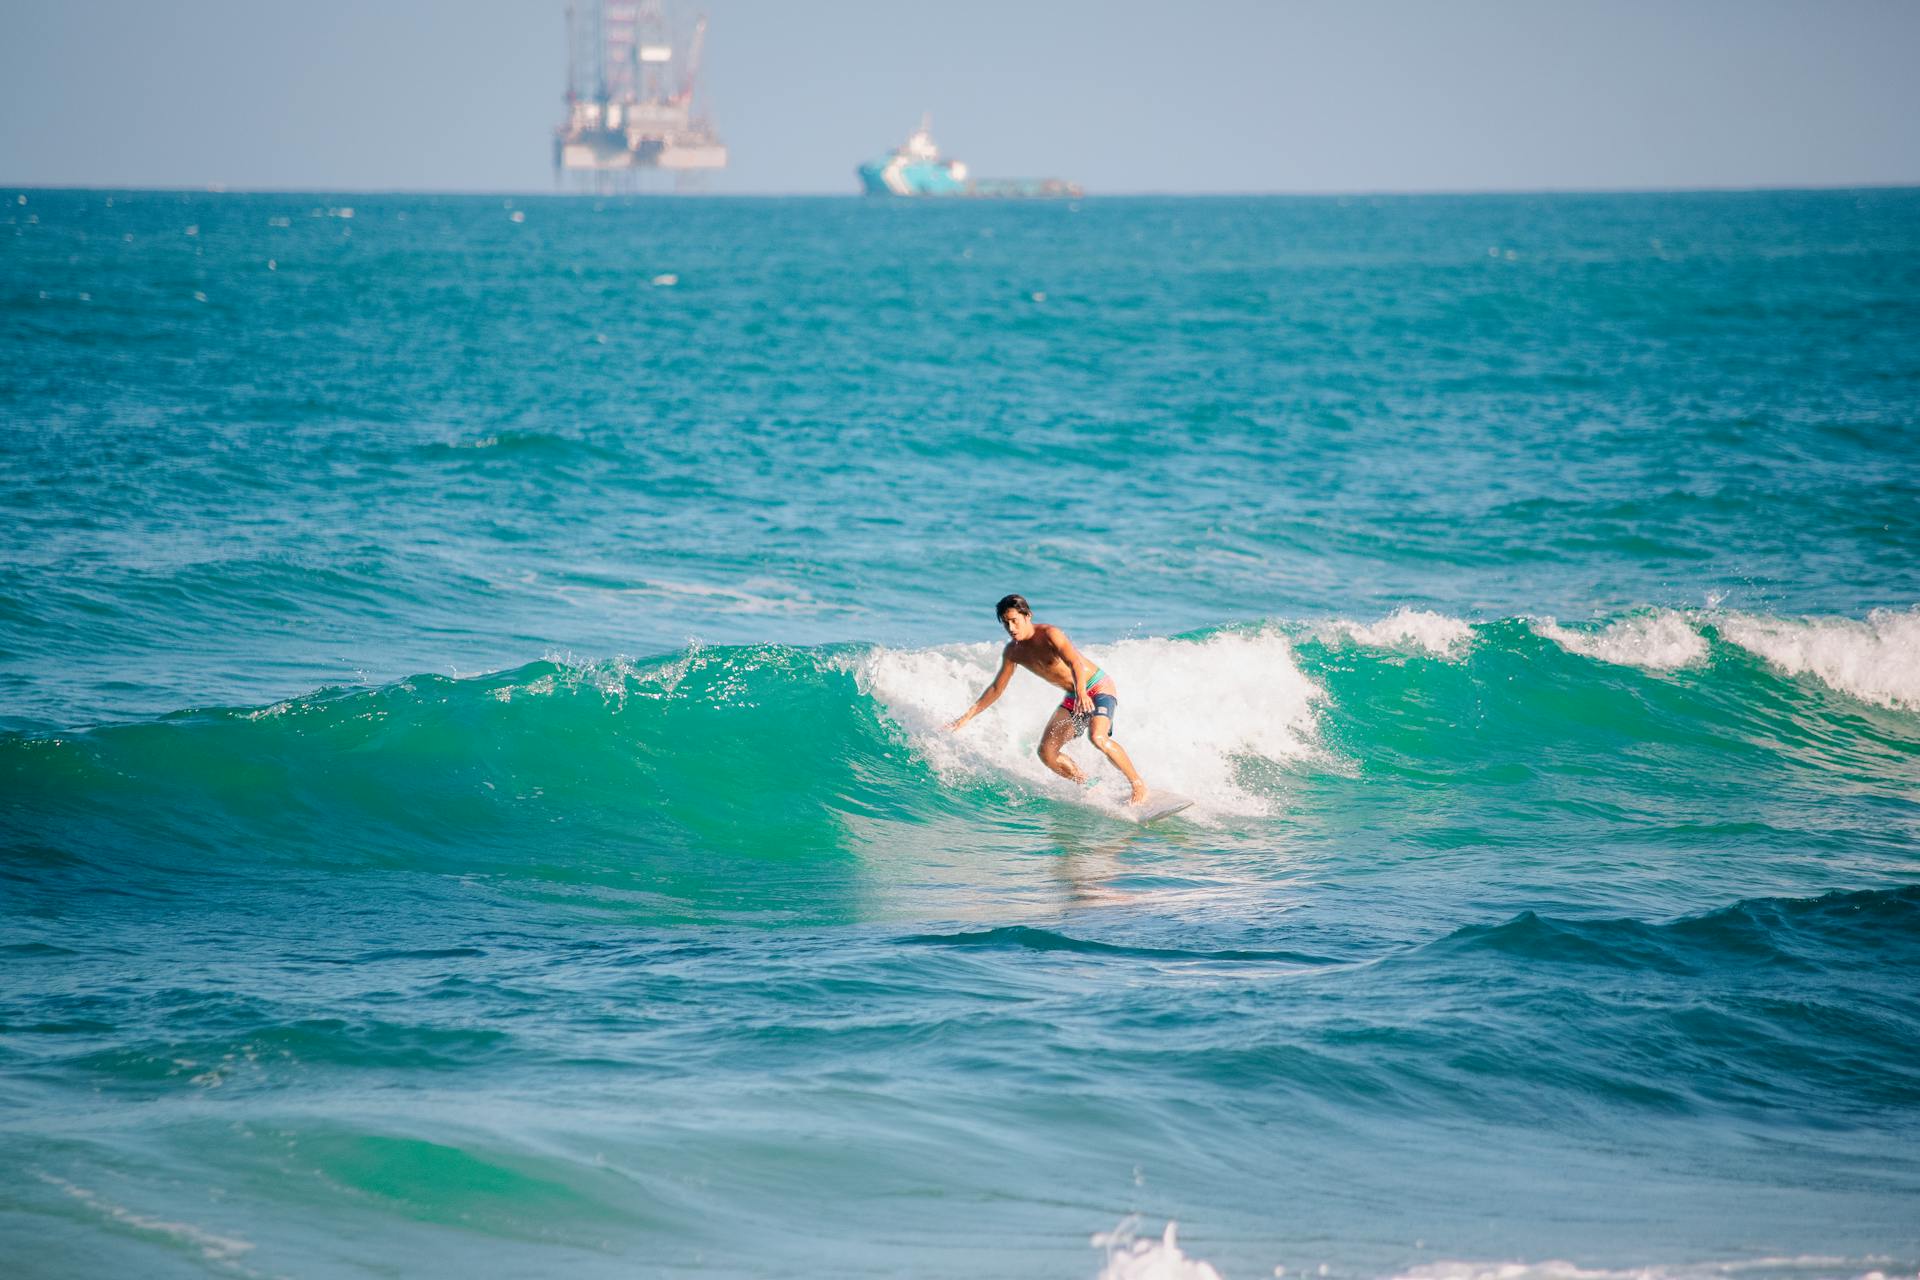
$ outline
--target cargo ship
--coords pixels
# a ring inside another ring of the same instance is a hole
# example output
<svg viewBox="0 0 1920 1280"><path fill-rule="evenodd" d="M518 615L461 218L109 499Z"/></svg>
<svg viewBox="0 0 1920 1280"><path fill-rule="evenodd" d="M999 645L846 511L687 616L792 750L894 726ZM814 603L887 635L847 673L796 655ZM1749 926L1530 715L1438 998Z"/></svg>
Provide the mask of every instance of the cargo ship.
<svg viewBox="0 0 1920 1280"><path fill-rule="evenodd" d="M943 157L931 136L930 117L923 117L918 129L910 134L906 142L889 153L856 168L865 193L872 196L935 197L1064 198L1083 195L1079 185L1059 179L972 179L963 161Z"/></svg>

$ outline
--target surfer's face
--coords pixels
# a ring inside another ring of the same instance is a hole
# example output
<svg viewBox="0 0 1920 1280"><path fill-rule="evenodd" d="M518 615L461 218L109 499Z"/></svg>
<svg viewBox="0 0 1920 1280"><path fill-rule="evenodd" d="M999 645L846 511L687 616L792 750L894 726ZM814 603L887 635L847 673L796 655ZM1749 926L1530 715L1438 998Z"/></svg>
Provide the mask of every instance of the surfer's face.
<svg viewBox="0 0 1920 1280"><path fill-rule="evenodd" d="M1014 641L1023 641L1032 636L1035 628L1031 616L1010 610L1000 616L1001 625Z"/></svg>

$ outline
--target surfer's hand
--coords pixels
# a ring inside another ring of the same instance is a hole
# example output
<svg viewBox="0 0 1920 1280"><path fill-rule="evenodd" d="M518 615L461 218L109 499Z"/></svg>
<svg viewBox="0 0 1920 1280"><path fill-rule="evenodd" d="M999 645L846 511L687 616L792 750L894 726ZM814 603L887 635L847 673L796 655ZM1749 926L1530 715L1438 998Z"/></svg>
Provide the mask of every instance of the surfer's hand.
<svg viewBox="0 0 1920 1280"><path fill-rule="evenodd" d="M1083 691L1076 695L1075 702L1075 712L1082 716L1090 715L1094 709L1094 702L1088 694Z"/></svg>
<svg viewBox="0 0 1920 1280"><path fill-rule="evenodd" d="M966 721L966 717L962 717L947 723L943 727L943 731L949 733L954 732L963 726Z"/></svg>

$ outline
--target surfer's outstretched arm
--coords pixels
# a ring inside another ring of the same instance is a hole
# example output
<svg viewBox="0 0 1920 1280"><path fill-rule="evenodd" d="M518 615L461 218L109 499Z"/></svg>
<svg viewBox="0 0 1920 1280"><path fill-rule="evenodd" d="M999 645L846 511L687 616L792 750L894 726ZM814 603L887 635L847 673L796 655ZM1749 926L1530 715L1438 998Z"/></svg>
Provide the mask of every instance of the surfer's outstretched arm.
<svg viewBox="0 0 1920 1280"><path fill-rule="evenodd" d="M992 683L980 696L964 715L944 726L949 731L957 730L996 701L1005 690L1015 669L1010 645L1003 649L1000 666Z"/></svg>

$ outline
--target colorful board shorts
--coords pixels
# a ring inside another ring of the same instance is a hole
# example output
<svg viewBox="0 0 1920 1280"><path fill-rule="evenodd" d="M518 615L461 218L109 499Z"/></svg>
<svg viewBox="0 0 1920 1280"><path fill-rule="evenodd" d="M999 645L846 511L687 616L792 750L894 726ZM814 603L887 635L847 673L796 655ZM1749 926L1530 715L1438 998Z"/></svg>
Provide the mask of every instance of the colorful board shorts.
<svg viewBox="0 0 1920 1280"><path fill-rule="evenodd" d="M1095 717L1104 716L1109 719L1109 733L1117 711L1118 697L1112 692L1093 693L1093 690L1110 679L1102 669L1097 669L1087 681L1086 687L1095 709L1084 717L1077 712L1075 695L1070 691L1062 698L1061 708L1075 713L1076 720L1085 723Z"/></svg>

